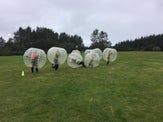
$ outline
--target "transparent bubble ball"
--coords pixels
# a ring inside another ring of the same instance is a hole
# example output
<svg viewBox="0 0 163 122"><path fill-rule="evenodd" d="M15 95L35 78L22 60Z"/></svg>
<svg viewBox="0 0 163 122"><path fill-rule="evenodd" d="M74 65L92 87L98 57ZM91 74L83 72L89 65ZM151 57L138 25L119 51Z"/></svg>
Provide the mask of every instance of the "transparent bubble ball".
<svg viewBox="0 0 163 122"><path fill-rule="evenodd" d="M52 47L48 50L47 55L49 62L51 62L53 65L54 61L55 58L57 54L58 56L58 64L60 65L64 63L66 61L67 57L67 52L64 48L56 47Z"/></svg>
<svg viewBox="0 0 163 122"><path fill-rule="evenodd" d="M46 56L45 52L41 49L35 48L30 48L26 50L23 56L23 60L26 66L28 67L32 67L32 61L31 57L33 53L37 54L37 62L38 68L41 68L45 65L46 61Z"/></svg>
<svg viewBox="0 0 163 122"><path fill-rule="evenodd" d="M89 52L91 53L86 54L84 62L87 67L97 67L98 66L100 62L100 58L98 54L94 52Z"/></svg>
<svg viewBox="0 0 163 122"><path fill-rule="evenodd" d="M78 68L82 66L82 65L77 64L82 61L83 61L83 56L82 58L81 54L73 52L74 53L69 54L67 61L67 64L72 68Z"/></svg>
<svg viewBox="0 0 163 122"><path fill-rule="evenodd" d="M108 61L108 56L110 56L109 60L110 58L110 62L112 62L116 60L117 56L117 50L112 48L105 48L103 52L103 59L106 61Z"/></svg>
<svg viewBox="0 0 163 122"><path fill-rule="evenodd" d="M84 53L85 56L89 53L93 52L98 54L100 59L102 59L102 55L103 57L102 52L99 48L94 48L96 49L86 49Z"/></svg>

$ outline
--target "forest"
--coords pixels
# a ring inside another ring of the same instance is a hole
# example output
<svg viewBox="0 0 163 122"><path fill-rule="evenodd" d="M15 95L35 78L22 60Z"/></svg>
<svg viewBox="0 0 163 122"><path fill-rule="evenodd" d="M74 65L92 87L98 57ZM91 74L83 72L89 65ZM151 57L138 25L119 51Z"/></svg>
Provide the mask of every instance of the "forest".
<svg viewBox="0 0 163 122"><path fill-rule="evenodd" d="M139 38L137 38L133 40L128 40L120 42L116 44L115 44L114 48L115 48L120 51L163 51L163 34L160 34L156 35L152 35Z"/></svg>
<svg viewBox="0 0 163 122"><path fill-rule="evenodd" d="M59 33L54 31L51 29L44 27L38 27L34 29L33 29L29 26L25 28L19 27L19 29L15 32L14 33L13 37L8 39L9 40L4 40L3 37L0 37L0 55L22 55L27 49L31 47L40 48L47 52L50 47L60 47L65 48L68 53L69 53L77 47L78 50L83 51L86 49L99 48L103 51L105 48L110 47L117 49L119 51L163 51L163 34L153 35L137 38L133 40L129 40L118 42L117 44L113 45L111 43L106 32L95 29L90 35L91 44L88 48L84 45L82 37L79 35L71 35L64 32Z"/></svg>

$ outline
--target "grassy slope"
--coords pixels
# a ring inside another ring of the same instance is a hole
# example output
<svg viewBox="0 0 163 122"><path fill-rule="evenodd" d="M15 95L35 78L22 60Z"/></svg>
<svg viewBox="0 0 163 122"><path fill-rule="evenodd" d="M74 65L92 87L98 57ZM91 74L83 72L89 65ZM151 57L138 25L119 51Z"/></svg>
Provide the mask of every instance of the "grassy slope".
<svg viewBox="0 0 163 122"><path fill-rule="evenodd" d="M163 121L163 70L163 53L159 52L120 52L116 61L107 67L103 59L99 67L93 68L85 68L73 69L67 66L67 64L62 65L57 72L53 71L50 67L50 63L46 63L46 66L41 69L38 73L31 74L29 69L23 65L22 57L0 57L0 121L13 121L17 122L21 121L30 122L50 121L87 122L95 122L111 121L116 122L127 121L131 122L132 121L138 122L142 121L151 122L155 121L159 122ZM25 76L21 78L21 72L22 68L25 72Z"/></svg>

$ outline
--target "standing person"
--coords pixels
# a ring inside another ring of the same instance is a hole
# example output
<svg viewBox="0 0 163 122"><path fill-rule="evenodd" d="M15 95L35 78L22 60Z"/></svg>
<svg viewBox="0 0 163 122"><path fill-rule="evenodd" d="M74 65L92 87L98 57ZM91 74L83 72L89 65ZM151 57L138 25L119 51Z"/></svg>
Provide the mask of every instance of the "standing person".
<svg viewBox="0 0 163 122"><path fill-rule="evenodd" d="M37 73L38 71L38 54L35 52L31 54L31 63L32 65L31 70L32 74L34 72L34 68L35 68Z"/></svg>
<svg viewBox="0 0 163 122"><path fill-rule="evenodd" d="M59 60L58 62L59 55L60 54L56 53L54 59L54 63L52 64L52 68L56 70L54 71L58 70L59 66Z"/></svg>
<svg viewBox="0 0 163 122"><path fill-rule="evenodd" d="M107 66L110 62L110 57L112 53L109 51L107 59Z"/></svg>

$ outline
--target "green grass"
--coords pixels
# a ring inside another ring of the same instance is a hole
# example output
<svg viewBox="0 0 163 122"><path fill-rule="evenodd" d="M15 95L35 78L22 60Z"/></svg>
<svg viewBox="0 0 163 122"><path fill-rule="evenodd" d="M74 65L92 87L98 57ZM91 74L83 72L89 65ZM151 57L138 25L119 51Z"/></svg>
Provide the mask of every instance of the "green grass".
<svg viewBox="0 0 163 122"><path fill-rule="evenodd" d="M98 67L94 68L84 68L72 69L67 64L61 65L57 72L52 70L49 62L37 73L32 74L29 68L25 66L21 56L0 57L0 122L49 122L47 121L58 122L163 122L163 52L119 52L117 60L108 66L107 67L103 59ZM25 77L21 76L21 70L25 70Z"/></svg>

